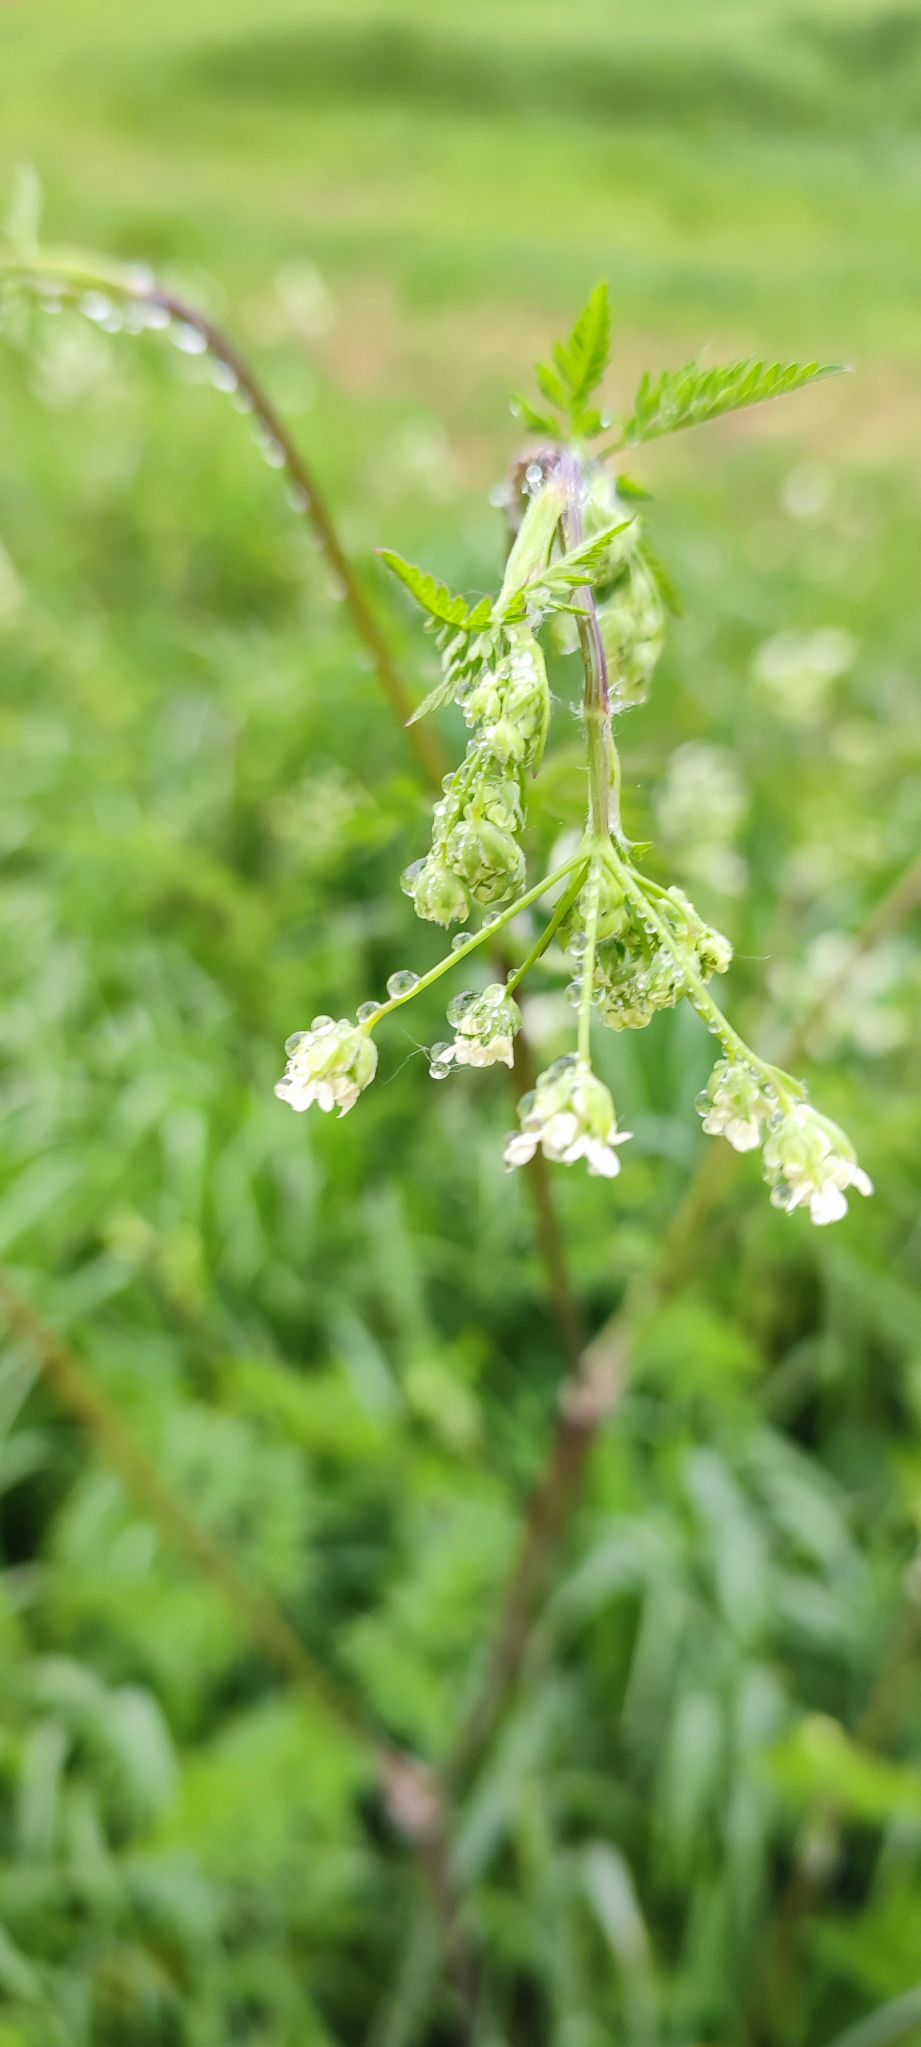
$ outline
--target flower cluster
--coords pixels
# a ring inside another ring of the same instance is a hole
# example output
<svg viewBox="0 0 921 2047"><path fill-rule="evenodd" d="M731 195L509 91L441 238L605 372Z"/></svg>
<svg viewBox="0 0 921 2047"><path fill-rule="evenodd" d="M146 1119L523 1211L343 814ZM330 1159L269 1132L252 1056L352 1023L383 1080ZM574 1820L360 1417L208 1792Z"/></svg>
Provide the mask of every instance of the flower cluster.
<svg viewBox="0 0 921 2047"><path fill-rule="evenodd" d="M492 983L479 992L469 991L457 995L448 1007L447 1018L456 1033L452 1042L437 1043L432 1049L430 1070L434 1078L444 1078L451 1066L485 1067L498 1063L513 1067L513 1041L521 1025L521 1011L502 983Z"/></svg>
<svg viewBox="0 0 921 2047"><path fill-rule="evenodd" d="M472 736L460 767L444 779L442 796L434 807L432 851L405 871L401 883L420 917L446 925L467 920L473 900L487 906L507 900L522 885L525 868L519 837L525 818L524 785L526 771L536 771L542 757L549 717L549 692L542 650L527 626L515 626L502 635L501 647L489 646L490 659L469 668L458 695Z"/></svg>
<svg viewBox="0 0 921 2047"><path fill-rule="evenodd" d="M847 1211L847 1191L852 1188L863 1195L872 1194L872 1182L861 1169L844 1134L803 1099L790 1101L782 1076L756 1070L745 1060L737 1058L719 1061L697 1103L705 1132L724 1135L737 1151L746 1152L763 1144L763 1168L773 1204L789 1213L801 1206L807 1206L813 1223L823 1225L841 1219ZM781 1107L781 1089L787 1098Z"/></svg>
<svg viewBox="0 0 921 2047"><path fill-rule="evenodd" d="M706 1133L725 1136L734 1149L743 1153L754 1149L761 1143L765 1127L776 1109L776 1098L768 1094L763 1079L747 1065L738 1060L722 1059L714 1068L706 1088L698 1097L697 1106Z"/></svg>
<svg viewBox="0 0 921 2047"><path fill-rule="evenodd" d="M615 1030L645 1028L659 1011L675 1006L684 996L694 997L713 975L725 973L731 963L732 947L722 933L705 922L681 890L673 887L650 898L647 917L622 895L618 910L616 875L607 879L607 898L600 917L593 975L593 993L606 1025ZM584 934L576 934L569 950L584 950Z"/></svg>
<svg viewBox="0 0 921 2047"><path fill-rule="evenodd" d="M591 1174L613 1179L621 1170L616 1148L629 1140L631 1133L618 1131L613 1101L607 1087L595 1076L588 1062L574 1055L565 1055L539 1076L534 1090L524 1096L519 1105L520 1130L507 1138L503 1156L508 1169L530 1162L539 1146L547 1160L568 1165L584 1159Z"/></svg>
<svg viewBox="0 0 921 2047"><path fill-rule="evenodd" d="M665 608L675 608L666 574L646 544L635 503L640 492L585 453L588 441L607 430L604 414L588 402L605 365L609 328L602 289L538 378L543 400L563 414L562 427L522 400L521 416L543 444L517 464L505 503L511 537L505 572L498 594L469 601L392 552L384 558L425 614L441 650L442 679L420 710L456 702L470 731L464 759L444 780L434 810L431 849L401 877L420 918L443 925L467 922L476 903L490 911L472 935L457 934L446 957L419 977L406 969L389 976L386 1001L359 1008L357 1025L316 1018L311 1031L289 1042L289 1066L277 1092L294 1107L350 1108L375 1071L372 1033L383 1018L421 993L504 926L514 948L523 914L545 897L553 907L509 978L457 996L447 1011L453 1036L432 1046L429 1072L438 1081L461 1069L514 1064L514 1041L521 1024L516 992L555 938L574 964L569 994L578 1012L575 1049L549 1066L519 1105L519 1129L507 1138L503 1158L510 1169L543 1158L614 1179L627 1133L619 1130L611 1093L591 1067L592 1033L598 1018L613 1031L645 1028L658 1013L688 999L717 1039L723 1052L698 1105L705 1129L744 1153L760 1148L772 1202L788 1212L803 1206L820 1225L844 1215L849 1191L872 1191L844 1135L808 1105L801 1085L750 1051L718 1007L709 984L731 966L732 945L678 889L644 875L619 824L620 775L612 715L644 700L663 645ZM540 637L546 630L559 653L581 655L587 810L584 836L560 868L528 887L522 842L527 777L541 767L551 703ZM742 807L742 791L718 749L686 748L659 801L666 840L689 836L709 854L696 865L736 887L744 870L728 846ZM816 367L753 365L643 380L622 447L702 417L718 396L721 410L809 380Z"/></svg>
<svg viewBox="0 0 921 2047"><path fill-rule="evenodd" d="M342 1018L337 1022L327 1016L316 1016L308 1031L295 1033L286 1040L287 1068L274 1093L297 1112L304 1112L314 1104L327 1113L337 1107L340 1117L349 1111L375 1076L378 1060L377 1048L366 1030Z"/></svg>
<svg viewBox="0 0 921 2047"><path fill-rule="evenodd" d="M847 1213L847 1191L852 1188L865 1197L873 1193L872 1181L859 1165L850 1146L838 1128L805 1103L799 1103L772 1122L763 1148L764 1175L771 1189L771 1203L789 1213L801 1205L807 1206L813 1223L824 1225L840 1219Z"/></svg>

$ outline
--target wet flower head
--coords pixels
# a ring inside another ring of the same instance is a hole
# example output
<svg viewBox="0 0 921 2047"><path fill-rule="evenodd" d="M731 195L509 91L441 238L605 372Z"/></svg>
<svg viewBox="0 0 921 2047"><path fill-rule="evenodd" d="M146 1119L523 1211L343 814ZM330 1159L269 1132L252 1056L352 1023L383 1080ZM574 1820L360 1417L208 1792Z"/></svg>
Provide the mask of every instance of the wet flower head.
<svg viewBox="0 0 921 2047"><path fill-rule="evenodd" d="M587 1062L571 1054L559 1059L538 1078L535 1089L519 1103L520 1130L507 1138L503 1158L509 1169L528 1163L539 1147L548 1160L568 1165L584 1159L590 1173L613 1179L620 1171L619 1147L629 1140L631 1133L618 1130L611 1093L593 1072Z"/></svg>
<svg viewBox="0 0 921 2047"><path fill-rule="evenodd" d="M764 1175L771 1189L771 1203L789 1213L801 1206L807 1206L813 1223L824 1225L841 1219L848 1210L847 1192L852 1189L867 1197L873 1192L872 1181L860 1167L841 1131L804 1102L773 1122L764 1145Z"/></svg>
<svg viewBox="0 0 921 2047"><path fill-rule="evenodd" d="M304 1112L314 1104L327 1113L336 1108L342 1116L351 1109L375 1076L378 1060L377 1049L368 1033L345 1018L335 1022L331 1017L317 1016L308 1031L294 1033L286 1042L287 1064L284 1075L275 1088L276 1095L296 1111Z"/></svg>

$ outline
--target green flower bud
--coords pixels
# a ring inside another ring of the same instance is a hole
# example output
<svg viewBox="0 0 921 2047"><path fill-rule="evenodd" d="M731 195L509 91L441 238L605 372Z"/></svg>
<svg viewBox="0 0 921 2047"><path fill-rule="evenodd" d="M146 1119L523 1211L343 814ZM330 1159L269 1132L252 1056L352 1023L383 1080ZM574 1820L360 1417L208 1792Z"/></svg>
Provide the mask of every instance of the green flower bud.
<svg viewBox="0 0 921 2047"><path fill-rule="evenodd" d="M466 922L470 911L469 896L462 879L455 871L437 856L433 854L425 861L413 887L413 900L417 915L422 919L447 926L455 922Z"/></svg>

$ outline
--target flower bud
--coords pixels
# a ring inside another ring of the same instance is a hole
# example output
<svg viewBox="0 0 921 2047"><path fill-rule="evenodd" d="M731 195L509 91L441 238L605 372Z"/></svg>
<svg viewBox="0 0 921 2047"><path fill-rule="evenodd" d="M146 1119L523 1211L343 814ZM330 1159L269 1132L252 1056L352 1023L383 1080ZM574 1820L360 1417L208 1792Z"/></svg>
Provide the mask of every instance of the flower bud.
<svg viewBox="0 0 921 2047"><path fill-rule="evenodd" d="M705 1090L698 1096L696 1106L702 1118L703 1129L709 1134L723 1135L738 1152L746 1152L760 1145L766 1123L773 1113L776 1105L758 1075L741 1061L723 1059L715 1066Z"/></svg>
<svg viewBox="0 0 921 2047"><path fill-rule="evenodd" d="M421 918L447 927L454 922L465 922L469 916L470 904L468 893L460 876L433 852L423 863L411 890L416 913Z"/></svg>

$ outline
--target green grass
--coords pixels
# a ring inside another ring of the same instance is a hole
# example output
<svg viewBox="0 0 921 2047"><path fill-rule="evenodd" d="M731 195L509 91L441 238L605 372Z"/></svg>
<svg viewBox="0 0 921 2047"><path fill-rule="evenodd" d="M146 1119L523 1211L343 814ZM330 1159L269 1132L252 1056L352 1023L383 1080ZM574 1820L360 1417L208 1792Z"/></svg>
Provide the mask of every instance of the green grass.
<svg viewBox="0 0 921 2047"><path fill-rule="evenodd" d="M234 408L168 347L39 318L0 343L0 738L9 764L2 841L0 1256L137 1434L157 1469L397 1740L442 1758L470 1690L553 1418L561 1367L524 1196L498 1164L509 1108L497 1073L431 1086L415 1038L441 1035L440 1000L382 1040L381 1080L343 1125L292 1118L271 1097L285 1034L320 1009L343 1013L437 949L397 886L426 835L426 799L320 565ZM635 457L656 498L649 526L685 597L651 704L623 723L627 827L733 934L732 1006L772 1050L817 988L823 934L854 931L916 852L921 805L916 578L920 38L912 11L854 0L556 8L541 0L437 10L423 3L62 5L0 7L1 187L29 160L45 182L47 236L146 261L206 300L255 353L324 481L419 696L431 683L431 649L369 555L385 543L471 592L492 586L502 537L486 496L518 446L506 399L600 276L611 278L619 337L611 395L629 403L640 369L733 352L852 361L857 374ZM905 1577L919 1536L917 933L910 925L856 973L809 1065L817 1099L850 1128L879 1192L835 1233L773 1214L749 1160L697 1249L691 1283L649 1323L619 1416L598 1449L519 1696L458 1817L460 1863L489 1963L479 2047L816 2046L917 1979L919 1688L911 1643L891 1685L879 1760L846 1745L906 1613ZM170 1544L15 1345L0 1376L0 1931L0 2047L447 2047L426 1898L385 1823L365 1751L282 1683L235 1610ZM587 1322L598 1327L650 1262L705 1148L692 1107L711 1047L690 1013L598 1048L632 1142L615 1189L560 1172L556 1192ZM706 872L714 824L671 846L668 764L677 745L721 747L739 779L735 894ZM799 1826L827 1798L842 1812L843 1850L782 1974L776 1922ZM815 702L764 681L764 642L832 627L853 635L853 661ZM565 715L538 836L573 816ZM546 1000L535 1021L551 1057L568 1014Z"/></svg>

